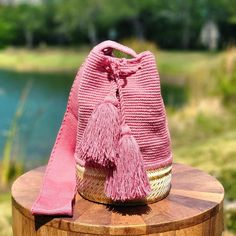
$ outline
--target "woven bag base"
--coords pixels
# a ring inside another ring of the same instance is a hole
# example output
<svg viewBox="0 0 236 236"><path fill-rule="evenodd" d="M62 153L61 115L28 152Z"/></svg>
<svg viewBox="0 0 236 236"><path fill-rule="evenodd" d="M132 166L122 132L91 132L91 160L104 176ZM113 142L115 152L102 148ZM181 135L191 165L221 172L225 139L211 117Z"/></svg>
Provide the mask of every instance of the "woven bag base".
<svg viewBox="0 0 236 236"><path fill-rule="evenodd" d="M171 175L172 165L153 170L147 170L147 173L151 187L151 193L147 197L140 199L131 200L125 201L114 201L105 195L104 189L106 176L107 172L103 169L92 167L83 167L78 164L77 163L76 168L77 186L78 192L81 196L88 200L99 203L115 205L144 205L156 202L161 200L168 195L171 188Z"/></svg>

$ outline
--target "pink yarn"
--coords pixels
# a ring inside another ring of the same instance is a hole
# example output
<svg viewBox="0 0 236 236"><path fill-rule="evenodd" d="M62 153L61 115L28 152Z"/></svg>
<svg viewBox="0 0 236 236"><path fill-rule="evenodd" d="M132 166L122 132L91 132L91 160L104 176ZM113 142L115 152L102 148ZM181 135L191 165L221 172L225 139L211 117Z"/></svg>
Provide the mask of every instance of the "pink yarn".
<svg viewBox="0 0 236 236"><path fill-rule="evenodd" d="M139 54L136 54L131 50L124 46L111 41L104 41L92 49L86 60L83 73L80 81L78 97L78 115L77 138L77 143L75 153L76 161L79 162L80 156L78 151L78 147L89 119L94 108L98 103L103 102L104 98L110 93L109 73L104 68L104 61L112 60L118 64L118 71L120 77L127 71L134 72L125 78L121 79L121 83L123 96L123 108L125 109L126 123L131 129L133 137L136 139L142 154L144 166L146 170L154 169L166 166L172 163L172 156L170 142L170 138L168 134L168 126L165 109L160 90L160 80L154 55L150 51L146 51ZM134 58L126 60L105 55L102 50L106 48L115 48L126 53L132 54Z"/></svg>
<svg viewBox="0 0 236 236"><path fill-rule="evenodd" d="M67 109L50 157L40 192L31 210L33 214L64 215L73 215L72 201L76 192L75 164L85 162L96 162L103 166L110 167L105 186L106 194L114 199L121 200L144 197L151 191L145 171L163 167L172 163L172 157L168 127L165 109L160 90L160 79L157 69L154 55L148 51L137 54L131 49L112 41L104 41L92 49L76 78L70 94ZM115 58L110 54L111 49L116 49L132 55L133 59ZM111 84L115 81L118 86L120 98L120 104L114 99L116 90L111 89ZM109 64L104 68L104 62ZM118 129L122 124L122 130Z"/></svg>
<svg viewBox="0 0 236 236"><path fill-rule="evenodd" d="M146 196L151 192L151 188L149 182L146 171L143 164L143 159L138 145L134 137L132 136L130 128L126 125L122 127L121 138L119 142L119 153L117 157L116 164L116 168L109 172L109 174L106 179L105 192L107 196L114 200L126 201L126 200L142 198Z"/></svg>
<svg viewBox="0 0 236 236"><path fill-rule="evenodd" d="M80 143L78 149L78 154L82 160L83 160L87 163L95 163L100 165L104 167L110 167L114 166L116 156L116 152L119 135L119 114L117 108L118 100L113 96L107 96L102 103L97 106L93 111L89 119Z"/></svg>
<svg viewBox="0 0 236 236"><path fill-rule="evenodd" d="M121 80L125 80L129 76L137 72L139 68L120 69L120 65L126 64L126 60L118 61L112 59L108 59L106 68L108 69L109 76L113 79L117 86L119 97L120 102L121 120L121 138L119 142L118 152L114 170L113 169L113 174L108 176L105 191L108 197L109 197L113 200L120 200L122 201L135 199L144 197L151 191L148 178L144 167L142 155L140 151L136 140L132 135L129 127L126 123L126 115Z"/></svg>

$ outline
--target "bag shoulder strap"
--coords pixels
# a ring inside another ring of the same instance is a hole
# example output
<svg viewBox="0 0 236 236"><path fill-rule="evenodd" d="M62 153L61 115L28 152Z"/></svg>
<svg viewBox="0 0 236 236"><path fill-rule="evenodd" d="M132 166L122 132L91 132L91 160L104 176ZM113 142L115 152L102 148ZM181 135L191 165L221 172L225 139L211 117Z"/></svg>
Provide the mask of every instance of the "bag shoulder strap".
<svg viewBox="0 0 236 236"><path fill-rule="evenodd" d="M74 154L76 143L76 139L78 116L77 118L78 108L78 92L79 80L81 76L82 66L77 74L71 89L69 97L66 111L60 128L52 151L50 157L43 180L41 188L37 198L34 203L31 209L32 214L39 214L50 215L54 214L61 215L67 215L71 216L73 214L72 209L72 201L74 197L76 190L76 184L75 161Z"/></svg>

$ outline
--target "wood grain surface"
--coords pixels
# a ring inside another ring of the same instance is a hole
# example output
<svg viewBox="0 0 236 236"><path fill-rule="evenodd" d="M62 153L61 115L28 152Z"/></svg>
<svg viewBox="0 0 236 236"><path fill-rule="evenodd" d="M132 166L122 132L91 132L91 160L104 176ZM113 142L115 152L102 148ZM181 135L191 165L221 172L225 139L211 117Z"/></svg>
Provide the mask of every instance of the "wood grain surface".
<svg viewBox="0 0 236 236"><path fill-rule="evenodd" d="M34 216L30 213L30 209L39 191L45 167L37 168L26 173L18 178L14 183L12 187L13 236L53 236L98 235L139 235L162 236L182 236L186 235L193 236L221 236L223 228L223 206L224 190L221 184L213 177L197 169L181 164L173 164L173 170L172 185L170 193L166 198L158 202L143 206L112 206L94 203L84 199L78 194L75 200L73 217L41 216Z"/></svg>

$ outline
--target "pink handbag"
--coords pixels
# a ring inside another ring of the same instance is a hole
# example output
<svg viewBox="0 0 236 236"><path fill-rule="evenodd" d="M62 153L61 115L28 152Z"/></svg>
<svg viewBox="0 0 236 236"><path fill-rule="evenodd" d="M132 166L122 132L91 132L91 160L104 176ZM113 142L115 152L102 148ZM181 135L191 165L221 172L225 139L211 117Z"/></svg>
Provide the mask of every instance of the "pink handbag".
<svg viewBox="0 0 236 236"><path fill-rule="evenodd" d="M85 198L95 202L111 204L146 204L160 200L167 196L171 187L171 179L172 157L168 127L165 109L161 95L159 75L156 66L154 55L148 51L137 54L132 49L112 41L104 41L93 48L78 72L70 92L66 112L47 166L40 192L31 209L33 214L46 214L73 215L72 201L77 191ZM113 49L119 50L134 57L131 59L113 57Z"/></svg>

